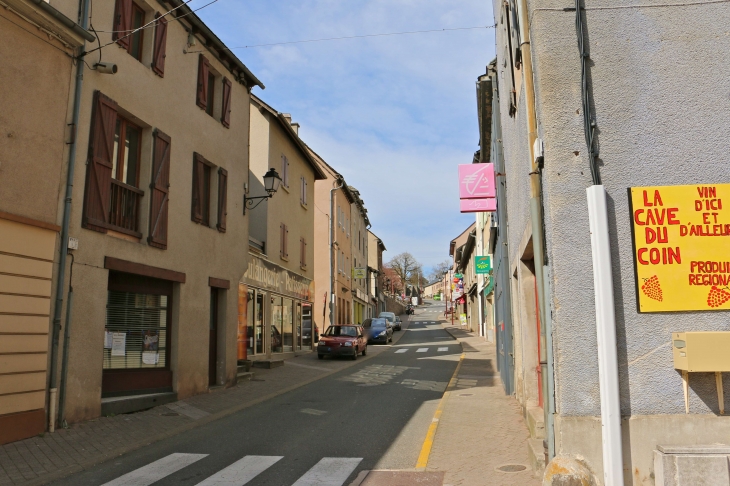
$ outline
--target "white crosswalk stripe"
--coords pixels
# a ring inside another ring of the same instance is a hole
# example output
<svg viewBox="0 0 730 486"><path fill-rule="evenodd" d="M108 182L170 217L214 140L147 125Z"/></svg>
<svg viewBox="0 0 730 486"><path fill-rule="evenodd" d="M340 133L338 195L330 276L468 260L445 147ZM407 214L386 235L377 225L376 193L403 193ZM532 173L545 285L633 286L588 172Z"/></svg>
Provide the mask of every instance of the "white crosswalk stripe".
<svg viewBox="0 0 730 486"><path fill-rule="evenodd" d="M167 456L104 484L103 486L148 486L208 456L208 454L196 454L174 453Z"/></svg>
<svg viewBox="0 0 730 486"><path fill-rule="evenodd" d="M243 486L264 471L283 458L283 456L246 456L199 483L198 486Z"/></svg>
<svg viewBox="0 0 730 486"><path fill-rule="evenodd" d="M396 353L404 353L408 351L408 349L404 348L403 349L399 349L394 352Z"/></svg>
<svg viewBox="0 0 730 486"><path fill-rule="evenodd" d="M416 352L420 353L425 352L427 352L429 348L418 348Z"/></svg>
<svg viewBox="0 0 730 486"><path fill-rule="evenodd" d="M440 352L446 352L448 351L448 347L439 347L437 351Z"/></svg>
<svg viewBox="0 0 730 486"><path fill-rule="evenodd" d="M345 482L352 472L362 460L362 458L338 458L326 457L321 460L306 473L295 482L293 486L340 486Z"/></svg>

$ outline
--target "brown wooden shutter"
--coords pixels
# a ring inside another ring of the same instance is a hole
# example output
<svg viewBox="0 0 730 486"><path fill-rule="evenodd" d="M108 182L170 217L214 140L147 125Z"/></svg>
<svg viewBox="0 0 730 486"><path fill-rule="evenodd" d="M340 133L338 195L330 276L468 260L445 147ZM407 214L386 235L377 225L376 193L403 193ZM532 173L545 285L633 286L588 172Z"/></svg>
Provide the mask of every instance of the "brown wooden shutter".
<svg viewBox="0 0 730 486"><path fill-rule="evenodd" d="M162 249L167 249L168 219L169 197L170 161L171 138L159 130L155 130L153 137L154 150L153 155L152 180L150 184L151 196L148 245Z"/></svg>
<svg viewBox="0 0 730 486"><path fill-rule="evenodd" d="M132 22L132 0L116 0L113 27L112 41L113 39L122 47L128 50L130 42L130 36L127 36L131 30Z"/></svg>
<svg viewBox="0 0 730 486"><path fill-rule="evenodd" d="M192 221L199 223L203 223L203 201L204 193L204 163L203 158L199 153L194 153L193 175L192 190L192 198L191 217Z"/></svg>
<svg viewBox="0 0 730 486"><path fill-rule="evenodd" d="M288 228L285 224L284 227L284 231L285 229L284 238L284 252L285 258L288 258Z"/></svg>
<svg viewBox="0 0 730 486"><path fill-rule="evenodd" d="M105 233L109 222L112 162L114 154L114 140L117 118L117 103L104 95L97 90L94 96L86 179L82 224L86 228Z"/></svg>
<svg viewBox="0 0 730 486"><path fill-rule="evenodd" d="M197 105L204 110L207 109L208 78L209 72L209 62L204 55L200 54L199 59L197 90L196 101Z"/></svg>
<svg viewBox="0 0 730 486"><path fill-rule="evenodd" d="M154 42L154 51L152 65L152 70L161 77L164 77L164 69L166 53L167 20L158 13L156 13L156 22Z"/></svg>
<svg viewBox="0 0 730 486"><path fill-rule="evenodd" d="M226 78L223 78L222 108L221 117L221 121L222 125L228 128L230 125L231 99L232 91L232 85L231 81Z"/></svg>
<svg viewBox="0 0 730 486"><path fill-rule="evenodd" d="M285 240L284 242L285 232L285 228L284 223L280 224L280 257L284 259L284 248Z"/></svg>
<svg viewBox="0 0 730 486"><path fill-rule="evenodd" d="M218 173L218 220L217 229L221 232L226 232L227 199L227 170L223 168L219 168Z"/></svg>

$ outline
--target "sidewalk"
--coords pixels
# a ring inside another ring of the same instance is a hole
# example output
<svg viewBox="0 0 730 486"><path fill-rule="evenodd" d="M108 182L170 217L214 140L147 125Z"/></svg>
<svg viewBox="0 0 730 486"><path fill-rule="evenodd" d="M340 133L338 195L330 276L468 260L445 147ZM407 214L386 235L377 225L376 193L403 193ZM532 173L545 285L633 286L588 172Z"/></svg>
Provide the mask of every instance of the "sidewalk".
<svg viewBox="0 0 730 486"><path fill-rule="evenodd" d="M315 352L287 360L284 366L272 369L254 368L254 378L249 381L243 381L232 387L213 391L137 413L98 418L39 436L0 446L0 486L13 485L33 486L47 483L85 469L109 459L224 417L315 381L378 355L390 348L386 347L369 346L368 355L353 361L341 359L318 360ZM394 335L394 344L405 333ZM403 328L407 329L408 321L404 319Z"/></svg>
<svg viewBox="0 0 730 486"><path fill-rule="evenodd" d="M516 400L504 393L496 366L496 352L494 344L488 343L483 339L449 324L443 324L444 328L463 345L464 358L456 376L449 387L429 458L426 471L445 472L444 485L485 486L522 486L541 485L541 480L535 476L528 459L528 440L530 436ZM526 468L515 472L504 472L497 469L503 466L515 466L506 470Z"/></svg>

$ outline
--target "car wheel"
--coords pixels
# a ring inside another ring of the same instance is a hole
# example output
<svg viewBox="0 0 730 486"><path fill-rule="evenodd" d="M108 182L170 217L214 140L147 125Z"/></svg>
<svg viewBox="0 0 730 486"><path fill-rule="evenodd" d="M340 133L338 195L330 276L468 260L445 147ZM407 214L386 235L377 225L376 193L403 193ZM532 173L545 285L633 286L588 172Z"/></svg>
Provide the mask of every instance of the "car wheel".
<svg viewBox="0 0 730 486"><path fill-rule="evenodd" d="M325 358L324 357L324 355L322 354L318 354L318 358L321 359Z"/></svg>
<svg viewBox="0 0 730 486"><path fill-rule="evenodd" d="M363 356L366 356L367 354L367 345L366 345L363 350L362 353Z"/></svg>
<svg viewBox="0 0 730 486"><path fill-rule="evenodd" d="M357 348L355 348L354 351L354 353L351 358L352 360L356 360L358 355Z"/></svg>

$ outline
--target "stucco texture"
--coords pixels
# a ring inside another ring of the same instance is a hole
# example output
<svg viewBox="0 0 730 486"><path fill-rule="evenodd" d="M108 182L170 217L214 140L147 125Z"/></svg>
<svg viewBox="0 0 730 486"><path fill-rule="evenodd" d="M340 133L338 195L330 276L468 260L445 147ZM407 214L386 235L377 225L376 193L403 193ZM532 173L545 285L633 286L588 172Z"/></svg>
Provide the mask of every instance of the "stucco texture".
<svg viewBox="0 0 730 486"><path fill-rule="evenodd" d="M716 54L730 47L727 30L730 8L723 4L677 7L598 9L617 5L611 1L590 2L585 15L591 80L600 151L599 166L603 185L607 189L616 313L621 405L623 415L684 413L681 377L674 369L669 341L671 331L730 330L727 311L644 314L637 313L627 188L632 186L716 183L730 180L730 166L722 162L726 157L726 146L721 135L730 126L730 97L724 88L730 69ZM548 254L553 275L552 294L558 412L563 415L596 415L600 414L591 251L585 188L591 184L583 132L580 93L580 68L575 27L575 12L564 12L561 8L574 6L574 2L532 2L530 8L539 132L545 143L544 191ZM713 375L692 374L690 382L690 413L718 413ZM663 2L649 1L641 4L659 5Z"/></svg>

